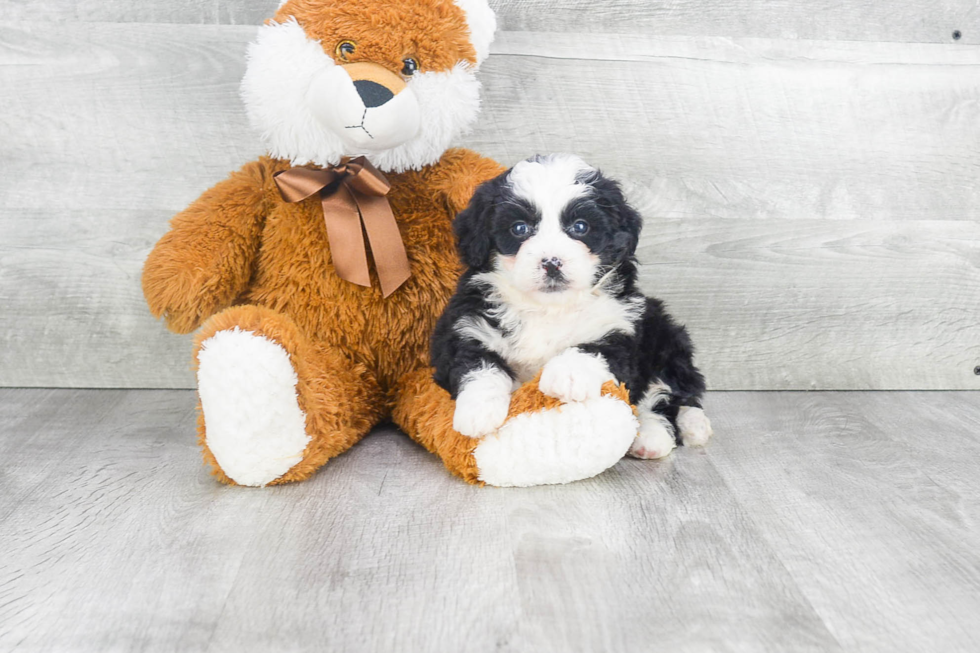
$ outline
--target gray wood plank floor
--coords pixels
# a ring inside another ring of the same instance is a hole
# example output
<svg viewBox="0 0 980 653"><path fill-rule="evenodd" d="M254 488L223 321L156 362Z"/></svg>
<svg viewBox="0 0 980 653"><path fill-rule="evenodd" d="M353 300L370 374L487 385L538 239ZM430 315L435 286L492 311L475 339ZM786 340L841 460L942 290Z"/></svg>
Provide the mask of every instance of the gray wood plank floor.
<svg viewBox="0 0 980 653"><path fill-rule="evenodd" d="M626 460L596 479L566 486L508 490L471 488L447 476L439 462L391 428L381 428L306 484L262 490L222 487L206 476L193 441L194 396L186 390L0 390L0 651L557 651L980 651L980 455L980 392L713 393L707 406L719 434L706 450L682 450L660 463Z"/></svg>

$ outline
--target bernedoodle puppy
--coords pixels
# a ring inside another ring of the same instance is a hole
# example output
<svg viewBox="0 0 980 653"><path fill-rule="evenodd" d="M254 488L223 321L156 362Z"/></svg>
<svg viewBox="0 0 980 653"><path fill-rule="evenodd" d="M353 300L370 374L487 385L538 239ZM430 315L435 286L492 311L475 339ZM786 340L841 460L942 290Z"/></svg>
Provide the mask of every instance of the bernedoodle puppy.
<svg viewBox="0 0 980 653"><path fill-rule="evenodd" d="M462 259L469 267L436 327L431 347L436 381L455 398L454 429L467 436L482 437L492 433L506 420L512 391L541 372L539 390L566 403L598 398L603 383L611 379L626 384L637 410L641 427L629 453L638 458L661 458L679 444L704 445L713 431L700 406L706 383L693 361L693 346L685 328L673 320L660 300L645 297L638 288L635 253L643 219L626 201L619 185L573 155L548 155L528 159L478 188L469 205L453 222Z"/></svg>

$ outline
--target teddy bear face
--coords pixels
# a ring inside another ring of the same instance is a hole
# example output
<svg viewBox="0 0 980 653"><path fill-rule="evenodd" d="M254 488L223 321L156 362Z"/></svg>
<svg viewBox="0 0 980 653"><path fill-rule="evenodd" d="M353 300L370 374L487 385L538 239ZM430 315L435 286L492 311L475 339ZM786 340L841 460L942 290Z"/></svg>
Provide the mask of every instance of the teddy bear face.
<svg viewBox="0 0 980 653"><path fill-rule="evenodd" d="M289 159L293 164L336 165L343 156L366 155L381 170L399 172L435 163L455 138L471 126L479 110L479 84L475 77L475 69L486 56L495 24L486 0L412 0L367 4L327 0L288 0L260 30L257 41L250 46L242 93L251 123L262 133L273 157Z"/></svg>

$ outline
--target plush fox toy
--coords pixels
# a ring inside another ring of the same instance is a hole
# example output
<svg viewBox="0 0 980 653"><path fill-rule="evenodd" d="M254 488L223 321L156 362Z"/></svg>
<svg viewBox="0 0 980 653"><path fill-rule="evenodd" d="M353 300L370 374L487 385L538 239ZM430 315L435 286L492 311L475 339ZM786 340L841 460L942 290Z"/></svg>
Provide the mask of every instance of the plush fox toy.
<svg viewBox="0 0 980 653"><path fill-rule="evenodd" d="M146 261L142 286L151 311L180 334L200 328L194 348L200 402L199 441L205 459L221 482L260 487L302 480L356 443L377 423L390 418L414 439L441 458L450 471L471 483L514 485L565 482L594 475L612 465L627 451L637 429L625 390L609 382L597 400L565 405L540 393L534 381L515 391L509 420L495 434L476 440L452 430L454 403L432 380L428 340L461 272L450 222L467 204L477 185L501 173L501 166L468 150L447 148L474 122L480 105L476 69L486 59L495 28L495 17L484 0L287 0L262 28L250 50L241 92L251 121L268 146L268 156L253 161L208 191L175 218Z"/></svg>

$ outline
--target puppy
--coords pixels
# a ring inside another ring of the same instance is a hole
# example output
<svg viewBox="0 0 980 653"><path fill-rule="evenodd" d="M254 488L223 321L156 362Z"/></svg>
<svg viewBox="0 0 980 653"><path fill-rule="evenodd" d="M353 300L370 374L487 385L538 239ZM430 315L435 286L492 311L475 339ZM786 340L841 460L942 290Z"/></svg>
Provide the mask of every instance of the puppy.
<svg viewBox="0 0 980 653"><path fill-rule="evenodd" d="M643 219L627 203L618 184L573 155L549 155L526 160L477 189L468 207L453 222L463 262L469 267L435 329L431 349L436 381L456 399L454 429L465 435L479 438L495 431L506 420L512 391L541 372L540 391L568 403L599 397L602 384L609 379L626 384L642 425L629 453L638 458L661 458L679 444L704 445L713 432L700 406L706 383L693 361L693 347L686 330L669 316L660 300L645 297L638 288L635 253Z"/></svg>

